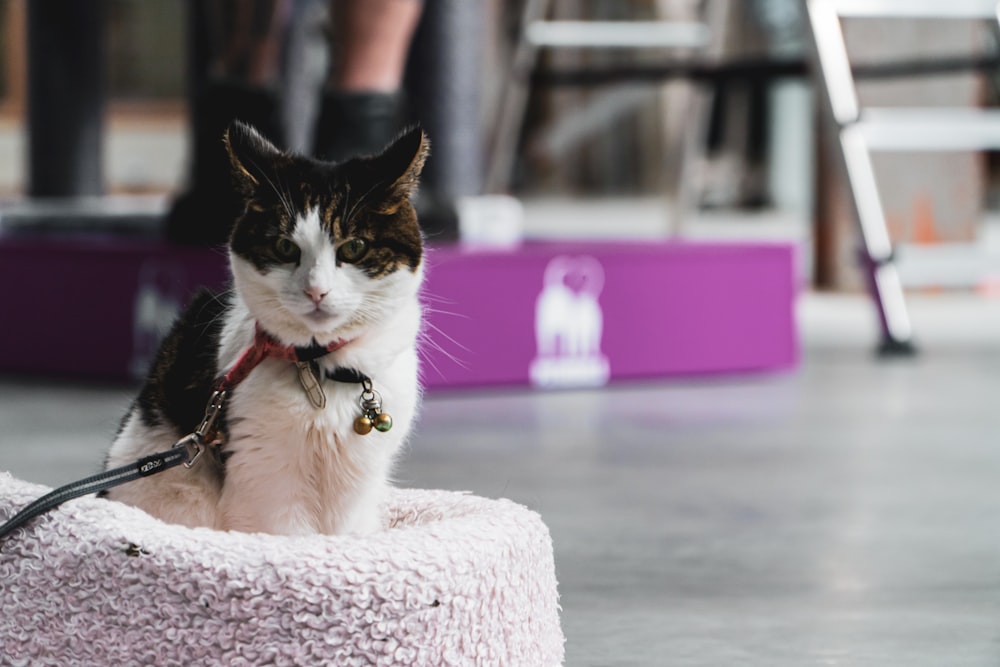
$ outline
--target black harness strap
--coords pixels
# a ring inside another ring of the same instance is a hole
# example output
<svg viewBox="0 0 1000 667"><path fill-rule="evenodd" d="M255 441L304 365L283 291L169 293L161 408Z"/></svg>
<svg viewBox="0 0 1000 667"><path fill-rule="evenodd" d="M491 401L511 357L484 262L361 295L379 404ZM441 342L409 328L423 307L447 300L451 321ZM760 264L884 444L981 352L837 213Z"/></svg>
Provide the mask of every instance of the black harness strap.
<svg viewBox="0 0 1000 667"><path fill-rule="evenodd" d="M32 519L69 500L101 491L186 463L189 459L189 450L185 447L182 446L147 456L129 464L88 477L58 488L32 502L23 508L0 527L0 540Z"/></svg>
<svg viewBox="0 0 1000 667"><path fill-rule="evenodd" d="M371 383L371 379L366 375L355 369L344 367L338 367L331 371L326 371L325 375L327 379L344 383L354 383L358 384Z"/></svg>

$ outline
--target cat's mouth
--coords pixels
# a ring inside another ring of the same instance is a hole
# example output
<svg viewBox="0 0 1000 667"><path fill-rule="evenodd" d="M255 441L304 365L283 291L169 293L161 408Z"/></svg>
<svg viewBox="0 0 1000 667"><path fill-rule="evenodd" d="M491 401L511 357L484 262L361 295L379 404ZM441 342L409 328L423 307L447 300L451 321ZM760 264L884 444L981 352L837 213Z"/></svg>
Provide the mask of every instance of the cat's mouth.
<svg viewBox="0 0 1000 667"><path fill-rule="evenodd" d="M319 324L327 324L335 318L334 314L327 311L320 307L317 307L305 314L305 317L308 321Z"/></svg>
<svg viewBox="0 0 1000 667"><path fill-rule="evenodd" d="M312 337L317 337L321 340L344 328L351 319L347 313L351 312L327 303L319 303L303 304L299 303L287 306L284 310L291 319L290 324L301 332Z"/></svg>

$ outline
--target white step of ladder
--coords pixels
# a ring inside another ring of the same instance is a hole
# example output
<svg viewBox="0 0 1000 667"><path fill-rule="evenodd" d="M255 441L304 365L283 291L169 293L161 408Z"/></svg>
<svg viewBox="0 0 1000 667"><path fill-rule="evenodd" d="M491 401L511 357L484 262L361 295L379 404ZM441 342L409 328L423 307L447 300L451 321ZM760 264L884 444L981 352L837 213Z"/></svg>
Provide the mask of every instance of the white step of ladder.
<svg viewBox="0 0 1000 667"><path fill-rule="evenodd" d="M998 9L997 0L952 0L943 2L939 0L822 0L813 4L829 6L840 16L848 18L908 18L931 19L980 19L996 17Z"/></svg>
<svg viewBox="0 0 1000 667"><path fill-rule="evenodd" d="M631 21L534 21L527 26L525 37L529 43L536 47L551 48L626 48L631 49L654 48L677 49L702 49L710 45L711 33L707 26L698 22Z"/></svg>
<svg viewBox="0 0 1000 667"><path fill-rule="evenodd" d="M1000 110L967 108L863 108L855 125L864 137L869 151L974 151L1000 149Z"/></svg>

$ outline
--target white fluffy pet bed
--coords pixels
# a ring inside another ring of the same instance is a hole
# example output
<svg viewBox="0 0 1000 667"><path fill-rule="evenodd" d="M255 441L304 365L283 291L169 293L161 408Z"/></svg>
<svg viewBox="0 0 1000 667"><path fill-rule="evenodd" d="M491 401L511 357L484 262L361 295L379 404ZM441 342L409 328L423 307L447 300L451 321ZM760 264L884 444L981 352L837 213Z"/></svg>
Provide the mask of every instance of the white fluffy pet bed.
<svg viewBox="0 0 1000 667"><path fill-rule="evenodd" d="M221 532L167 525L136 509L93 497L69 502L0 540L0 655L4 664L47 665L435 665L555 666L562 663L564 641L560 625L552 546L548 530L537 514L515 503L444 491L395 490L387 509L387 530L370 536L293 538ZM0 472L0 522L48 490Z"/></svg>

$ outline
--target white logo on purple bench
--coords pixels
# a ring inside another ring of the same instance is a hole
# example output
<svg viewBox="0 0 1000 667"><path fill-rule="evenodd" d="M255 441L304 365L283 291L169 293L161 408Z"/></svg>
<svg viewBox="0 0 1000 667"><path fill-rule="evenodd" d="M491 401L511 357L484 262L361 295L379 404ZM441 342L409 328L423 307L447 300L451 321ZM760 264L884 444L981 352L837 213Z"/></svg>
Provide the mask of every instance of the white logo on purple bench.
<svg viewBox="0 0 1000 667"><path fill-rule="evenodd" d="M606 383L610 375L609 361L600 350L603 331L603 315L598 298L604 286L604 271L599 261L591 256L557 256L550 261L545 270L542 290L537 299L535 313L535 329L537 354L531 365L530 376L535 385L546 387L599 386Z"/></svg>
<svg viewBox="0 0 1000 667"><path fill-rule="evenodd" d="M139 269L133 308L133 320L132 353L130 363L130 371L135 378L144 377L164 336L168 333L174 320L180 312L183 296L179 286L183 284L183 270L173 263L152 259L144 262Z"/></svg>

